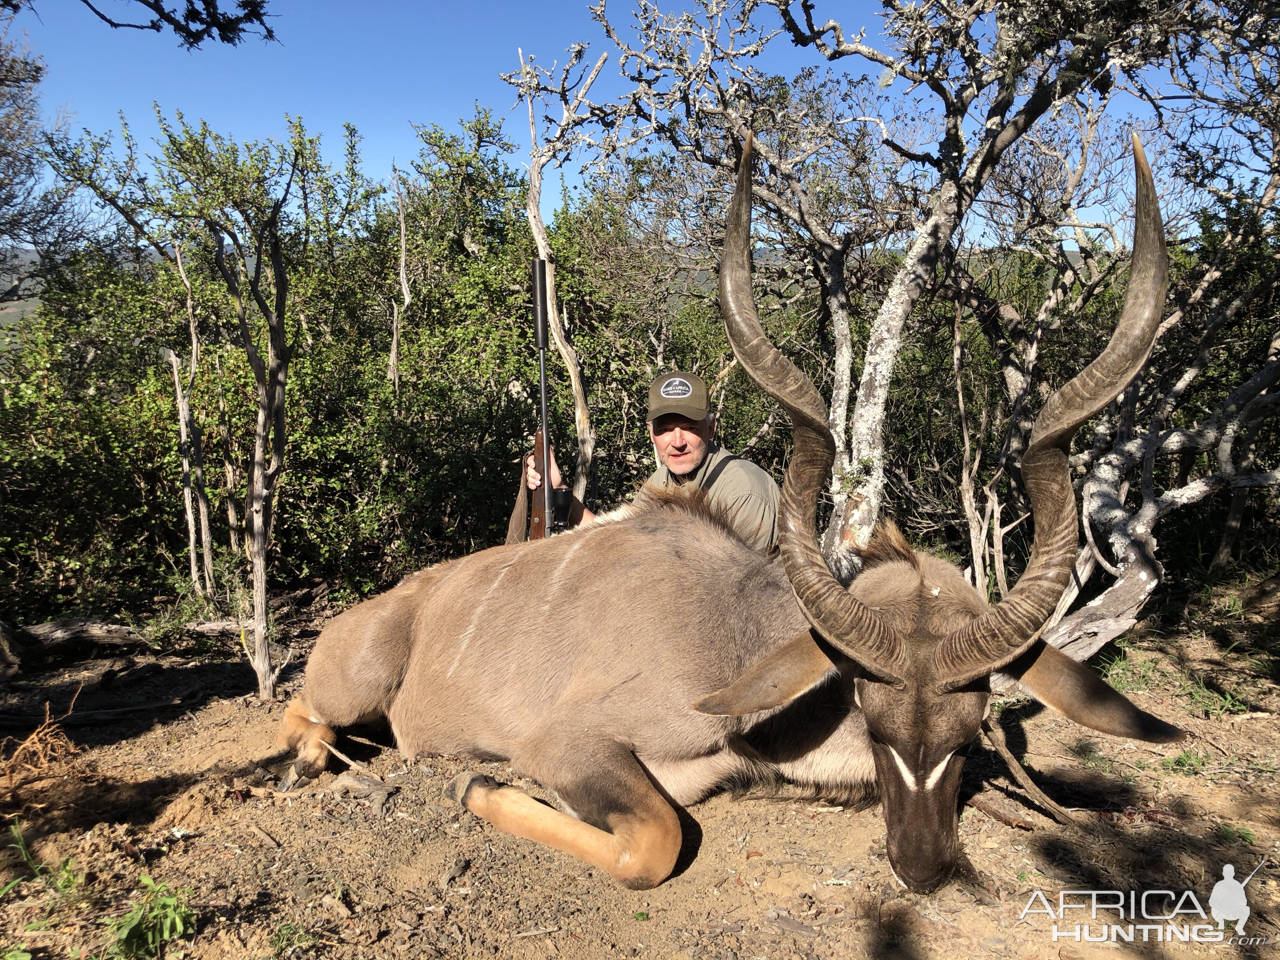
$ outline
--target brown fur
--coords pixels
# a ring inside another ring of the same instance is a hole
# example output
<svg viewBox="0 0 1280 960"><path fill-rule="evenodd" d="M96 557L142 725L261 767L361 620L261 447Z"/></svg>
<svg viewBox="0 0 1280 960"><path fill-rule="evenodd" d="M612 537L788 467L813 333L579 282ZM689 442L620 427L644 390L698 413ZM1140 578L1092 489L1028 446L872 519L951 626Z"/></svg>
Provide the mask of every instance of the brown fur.
<svg viewBox="0 0 1280 960"><path fill-rule="evenodd" d="M673 805L691 804L716 790L823 797L852 805L882 794L887 815L912 804L868 739L868 715L876 715L881 743L895 743L922 783L939 758L931 753L911 754L901 738L919 725L921 704L871 682L835 650L813 659L811 687L790 678L786 689L801 690L746 716L705 716L691 708L809 629L781 563L751 551L696 491L647 489L635 503L555 538L495 548L414 574L386 593L358 605L327 624L308 663L305 689L286 710L280 744L299 749L299 773L323 770L335 728L385 717L405 755L438 754L508 760L516 773L539 781L558 794L567 812L549 811L510 787L482 783L463 791L462 802L496 826L596 864L627 886L651 886L666 877L679 847ZM926 663L936 639L986 611L986 602L949 563L911 549L895 526L886 524L867 552L868 568L850 589L906 641L913 662ZM988 694L962 691L946 695L928 693L931 737L949 750L961 745L976 731ZM923 837L948 864L956 857L953 812ZM960 757L944 779L943 792L958 788Z"/></svg>
<svg viewBox="0 0 1280 960"><path fill-rule="evenodd" d="M893 520L885 519L878 524L871 541L866 548L857 551L863 562L864 569L892 562L905 562L915 569L919 569L919 559L916 552L907 541Z"/></svg>
<svg viewBox="0 0 1280 960"><path fill-rule="evenodd" d="M745 543L733 524L728 511L722 504L712 501L705 491L698 487L673 485L669 488L647 483L637 492L634 505L640 513L651 512L659 515L664 511L675 511L713 526L740 543Z"/></svg>
<svg viewBox="0 0 1280 960"><path fill-rule="evenodd" d="M549 540L499 547L429 569L334 619L325 627L308 664L304 691L287 709L280 745L300 748L300 773L322 769L333 729L385 716L404 754L433 753L508 759L515 770L552 788L572 812L602 833L588 858L581 831L539 818L538 837L591 862L621 855L613 838L626 822L634 843L615 876L627 884L658 882L669 871L671 803L688 804L725 785L751 779L836 795L862 794L873 776L861 719L838 690L839 710L831 710L825 693L739 719L698 715L690 707L807 626L780 563L760 556L733 535L722 517L697 492L648 489L635 505ZM524 804L503 801L502 828ZM625 792L602 787L630 783ZM621 808L644 802L630 814Z"/></svg>

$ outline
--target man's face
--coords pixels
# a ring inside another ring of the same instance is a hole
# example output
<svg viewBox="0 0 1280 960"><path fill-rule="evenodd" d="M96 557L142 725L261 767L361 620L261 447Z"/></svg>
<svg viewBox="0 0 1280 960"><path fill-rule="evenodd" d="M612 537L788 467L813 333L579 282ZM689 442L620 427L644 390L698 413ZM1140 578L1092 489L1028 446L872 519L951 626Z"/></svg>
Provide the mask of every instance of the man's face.
<svg viewBox="0 0 1280 960"><path fill-rule="evenodd" d="M649 424L649 433L659 460L673 476L684 476L695 470L705 459L714 426L714 416L700 421L691 420L681 414L664 414Z"/></svg>

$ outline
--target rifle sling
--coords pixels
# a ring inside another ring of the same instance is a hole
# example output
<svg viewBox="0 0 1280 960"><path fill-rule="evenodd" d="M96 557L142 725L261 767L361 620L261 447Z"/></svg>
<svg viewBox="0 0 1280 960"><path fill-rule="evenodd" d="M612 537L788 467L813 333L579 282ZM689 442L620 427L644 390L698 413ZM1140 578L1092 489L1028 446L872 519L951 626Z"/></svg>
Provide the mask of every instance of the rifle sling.
<svg viewBox="0 0 1280 960"><path fill-rule="evenodd" d="M720 461L710 472L700 487L704 494L709 495L711 488L719 478L726 466L732 462L741 459L739 456L731 454Z"/></svg>

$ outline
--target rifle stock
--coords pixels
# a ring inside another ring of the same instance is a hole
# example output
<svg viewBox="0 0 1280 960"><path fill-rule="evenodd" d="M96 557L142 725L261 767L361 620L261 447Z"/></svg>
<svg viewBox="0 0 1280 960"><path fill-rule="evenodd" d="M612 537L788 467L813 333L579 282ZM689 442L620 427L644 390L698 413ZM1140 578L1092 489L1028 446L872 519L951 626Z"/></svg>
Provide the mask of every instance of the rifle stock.
<svg viewBox="0 0 1280 960"><path fill-rule="evenodd" d="M535 434L534 457L534 470L543 478L541 486L537 490L531 491L532 503L529 532L529 540L543 539L548 533L548 513L545 493L549 487L545 438L544 431L540 427Z"/></svg>

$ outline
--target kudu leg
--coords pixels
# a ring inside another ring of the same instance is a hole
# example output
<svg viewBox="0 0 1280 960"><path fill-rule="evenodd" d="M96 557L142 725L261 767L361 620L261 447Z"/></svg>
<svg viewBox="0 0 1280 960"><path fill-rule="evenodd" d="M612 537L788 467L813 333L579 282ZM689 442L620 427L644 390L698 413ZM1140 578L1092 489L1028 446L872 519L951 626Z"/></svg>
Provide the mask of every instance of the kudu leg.
<svg viewBox="0 0 1280 960"><path fill-rule="evenodd" d="M609 873L617 881L630 889L647 889L658 885L670 875L682 845L682 831L674 809L653 786L631 753L616 747L606 762L594 762L588 767L590 779L565 785L563 768L559 777L538 777L540 781L553 788L564 803L583 819L578 819L539 802L521 790L479 774L463 774L450 787L450 795L473 813L505 832L555 848Z"/></svg>
<svg viewBox="0 0 1280 960"><path fill-rule="evenodd" d="M304 694L293 699L286 708L277 739L277 746L282 751L298 748L298 756L294 763L294 770L299 777L316 778L325 768L329 754L323 743L336 744L337 736L333 727L319 719L308 705Z"/></svg>

